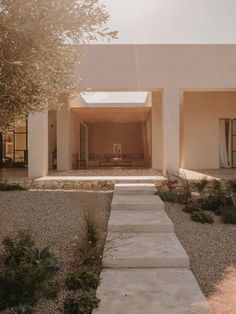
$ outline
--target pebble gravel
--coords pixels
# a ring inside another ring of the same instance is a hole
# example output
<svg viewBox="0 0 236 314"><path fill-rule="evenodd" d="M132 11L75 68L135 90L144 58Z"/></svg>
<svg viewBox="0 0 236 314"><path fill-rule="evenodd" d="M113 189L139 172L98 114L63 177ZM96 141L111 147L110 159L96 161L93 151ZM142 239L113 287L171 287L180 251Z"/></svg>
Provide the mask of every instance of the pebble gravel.
<svg viewBox="0 0 236 314"><path fill-rule="evenodd" d="M165 206L166 211L174 224L176 234L188 254L190 258L190 267L198 282L205 296L208 297L216 291L216 286L222 279L228 268L232 267L236 267L236 225L227 224L223 224L220 217L213 214L214 222L212 225L208 224L203 224L190 220L190 215L182 211L183 205L166 203Z"/></svg>
<svg viewBox="0 0 236 314"><path fill-rule="evenodd" d="M66 274L70 271L73 264L74 251L80 233L83 226L83 211L92 210L97 212L101 223L106 228L109 215L112 193L111 191L22 191L16 191L12 192L0 192L0 254L3 252L2 241L7 235L16 234L17 230L30 228L35 236L36 243L40 248L50 244L52 249L59 258L61 262L61 268L57 276L62 288L57 301L43 301L39 302L36 313L61 313L63 301L65 294L65 289L63 289L63 285Z"/></svg>

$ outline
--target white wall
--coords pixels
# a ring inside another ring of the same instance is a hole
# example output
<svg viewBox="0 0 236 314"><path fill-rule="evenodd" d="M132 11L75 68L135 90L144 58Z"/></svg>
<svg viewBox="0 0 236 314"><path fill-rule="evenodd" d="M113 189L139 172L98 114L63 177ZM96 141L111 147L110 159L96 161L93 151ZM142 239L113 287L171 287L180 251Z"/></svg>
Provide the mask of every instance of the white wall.
<svg viewBox="0 0 236 314"><path fill-rule="evenodd" d="M236 92L210 92L206 93L202 92L184 93L183 118L183 127L181 136L182 138L182 162L181 167L189 169L212 169L219 168L219 118L236 118Z"/></svg>

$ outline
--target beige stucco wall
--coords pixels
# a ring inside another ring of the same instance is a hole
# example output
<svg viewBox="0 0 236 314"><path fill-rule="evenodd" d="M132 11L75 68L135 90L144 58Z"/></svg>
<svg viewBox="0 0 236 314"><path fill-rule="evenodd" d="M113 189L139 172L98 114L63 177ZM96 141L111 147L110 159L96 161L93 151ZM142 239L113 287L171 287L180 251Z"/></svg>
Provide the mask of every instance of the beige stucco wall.
<svg viewBox="0 0 236 314"><path fill-rule="evenodd" d="M182 119L181 137L182 141L181 154L181 167L191 169L210 169L219 168L219 118L236 118L236 92L193 92L184 94L184 102L182 110Z"/></svg>
<svg viewBox="0 0 236 314"><path fill-rule="evenodd" d="M142 45L88 45L81 45L78 49L83 55L82 61L78 68L78 74L81 79L81 89L91 88L93 90L147 90L160 88L178 88L236 88L236 45L183 45L179 44L175 45L156 44L150 45L146 44Z"/></svg>
<svg viewBox="0 0 236 314"><path fill-rule="evenodd" d="M89 152L96 154L112 154L113 150L113 144L120 143L122 146L122 153L128 153L137 154L144 153L143 129L145 126L141 124L133 124L121 125L117 124L115 125L93 125L89 126L88 132L89 136Z"/></svg>

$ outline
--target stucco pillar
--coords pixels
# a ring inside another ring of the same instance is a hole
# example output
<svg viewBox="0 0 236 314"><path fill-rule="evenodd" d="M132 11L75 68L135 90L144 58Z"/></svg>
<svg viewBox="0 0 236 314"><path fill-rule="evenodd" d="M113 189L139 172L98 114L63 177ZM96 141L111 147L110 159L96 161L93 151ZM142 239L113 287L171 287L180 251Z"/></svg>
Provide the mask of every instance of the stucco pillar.
<svg viewBox="0 0 236 314"><path fill-rule="evenodd" d="M48 110L38 113L30 114L28 118L28 176L34 178L46 176L48 173Z"/></svg>
<svg viewBox="0 0 236 314"><path fill-rule="evenodd" d="M152 166L151 164L152 169L157 169L159 168L158 159L159 149L159 145L157 137L159 130L159 121L158 116L160 113L158 109L158 103L157 103L153 101L152 106L152 124L151 122L152 130Z"/></svg>
<svg viewBox="0 0 236 314"><path fill-rule="evenodd" d="M162 114L163 136L163 173L165 174L168 169L171 171L178 171L180 166L180 91L177 89L170 89L166 88L168 89L164 89L162 97Z"/></svg>
<svg viewBox="0 0 236 314"><path fill-rule="evenodd" d="M72 139L71 138L71 109L67 101L57 110L57 170L68 170L72 169L72 162L71 143Z"/></svg>

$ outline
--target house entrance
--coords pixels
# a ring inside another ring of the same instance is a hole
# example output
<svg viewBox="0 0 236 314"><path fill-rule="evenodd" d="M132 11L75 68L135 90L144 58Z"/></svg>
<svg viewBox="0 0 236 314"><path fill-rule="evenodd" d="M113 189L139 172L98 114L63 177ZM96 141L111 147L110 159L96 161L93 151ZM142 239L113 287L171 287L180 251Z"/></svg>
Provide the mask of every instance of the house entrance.
<svg viewBox="0 0 236 314"><path fill-rule="evenodd" d="M236 119L220 119L219 126L219 143L220 163L220 167L223 168L235 168L236 166Z"/></svg>

